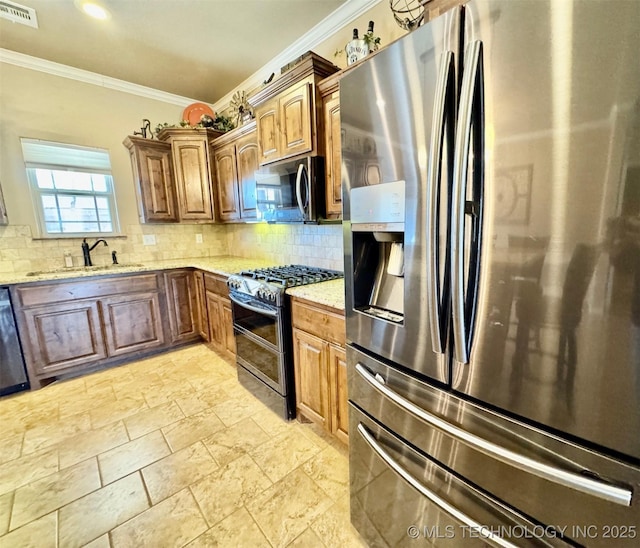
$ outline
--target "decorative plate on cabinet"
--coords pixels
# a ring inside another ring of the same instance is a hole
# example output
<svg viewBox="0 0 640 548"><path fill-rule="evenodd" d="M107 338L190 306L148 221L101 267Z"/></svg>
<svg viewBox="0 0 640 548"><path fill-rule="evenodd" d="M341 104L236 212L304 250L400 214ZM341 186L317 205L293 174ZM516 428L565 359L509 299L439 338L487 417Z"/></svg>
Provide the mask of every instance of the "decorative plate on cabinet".
<svg viewBox="0 0 640 548"><path fill-rule="evenodd" d="M211 117L211 118L215 118L215 115L212 109L207 104L196 102L186 107L183 113L182 119L187 121L192 127L200 123L202 115L207 115Z"/></svg>

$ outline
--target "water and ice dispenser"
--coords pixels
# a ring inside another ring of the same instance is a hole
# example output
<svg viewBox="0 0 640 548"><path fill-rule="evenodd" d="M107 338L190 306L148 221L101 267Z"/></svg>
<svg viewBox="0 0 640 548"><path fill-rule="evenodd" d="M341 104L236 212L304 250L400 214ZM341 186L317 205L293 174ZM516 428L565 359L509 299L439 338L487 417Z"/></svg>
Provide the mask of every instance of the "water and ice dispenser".
<svg viewBox="0 0 640 548"><path fill-rule="evenodd" d="M404 313L404 244L405 222L405 181L397 181L375 185L353 188L351 192L350 208L353 251L353 273L354 307L360 312L397 323L403 323Z"/></svg>

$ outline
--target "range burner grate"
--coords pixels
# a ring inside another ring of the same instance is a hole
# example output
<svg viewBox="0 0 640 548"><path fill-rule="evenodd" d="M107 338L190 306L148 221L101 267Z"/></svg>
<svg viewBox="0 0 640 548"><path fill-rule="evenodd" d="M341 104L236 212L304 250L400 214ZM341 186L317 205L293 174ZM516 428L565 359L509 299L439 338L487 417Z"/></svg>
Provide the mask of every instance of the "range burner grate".
<svg viewBox="0 0 640 548"><path fill-rule="evenodd" d="M344 277L342 272L329 270L321 268L301 265L286 265L280 266L241 271L241 276L263 281L279 285L285 288L290 287L310 284Z"/></svg>

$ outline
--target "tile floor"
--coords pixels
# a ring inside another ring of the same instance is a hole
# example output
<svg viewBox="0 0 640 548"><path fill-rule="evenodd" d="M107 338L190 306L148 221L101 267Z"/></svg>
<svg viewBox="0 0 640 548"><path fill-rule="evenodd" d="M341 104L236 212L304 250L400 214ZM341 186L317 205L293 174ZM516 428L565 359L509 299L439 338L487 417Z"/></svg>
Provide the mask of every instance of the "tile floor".
<svg viewBox="0 0 640 548"><path fill-rule="evenodd" d="M313 425L282 421L237 383L235 368L203 345L198 345L48 386L43 389L0 399L0 547L110 547L237 546L360 547L365 545L349 523L347 447Z"/></svg>

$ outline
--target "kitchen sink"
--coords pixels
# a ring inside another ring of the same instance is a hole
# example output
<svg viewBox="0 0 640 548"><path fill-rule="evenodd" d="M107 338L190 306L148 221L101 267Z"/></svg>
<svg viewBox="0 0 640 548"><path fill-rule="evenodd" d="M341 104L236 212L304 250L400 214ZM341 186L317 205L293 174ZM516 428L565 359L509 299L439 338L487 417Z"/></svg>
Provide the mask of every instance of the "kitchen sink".
<svg viewBox="0 0 640 548"><path fill-rule="evenodd" d="M79 272L110 271L124 268L141 267L145 265L138 263L126 263L124 264L115 264L96 266L63 267L54 269L33 271L26 273L26 276L37 276L49 274L57 274Z"/></svg>

